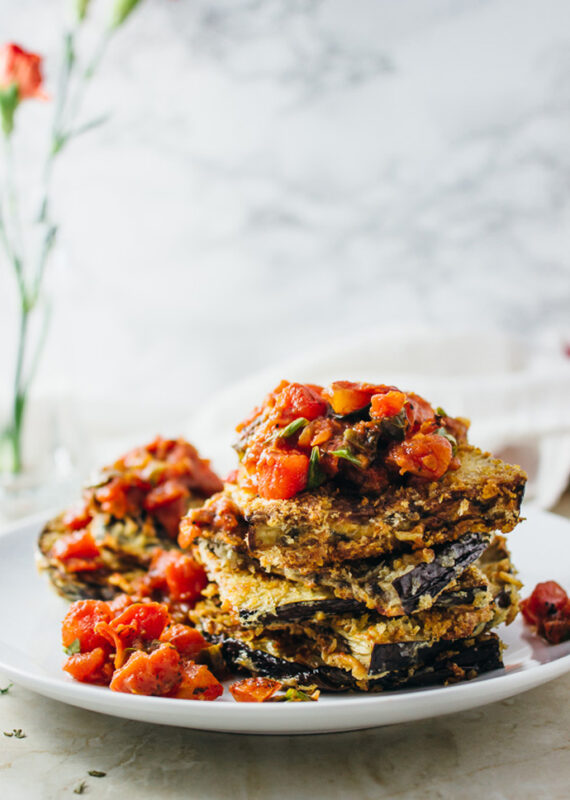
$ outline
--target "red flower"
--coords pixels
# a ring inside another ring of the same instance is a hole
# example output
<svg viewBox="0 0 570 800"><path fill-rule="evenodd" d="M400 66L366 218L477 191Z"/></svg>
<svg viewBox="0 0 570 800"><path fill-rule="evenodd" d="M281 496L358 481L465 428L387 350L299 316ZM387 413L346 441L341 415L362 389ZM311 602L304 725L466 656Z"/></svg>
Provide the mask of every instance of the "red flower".
<svg viewBox="0 0 570 800"><path fill-rule="evenodd" d="M43 78L41 68L42 57L38 55L27 51L13 43L9 43L0 48L0 88L5 89L15 86L17 87L19 101L32 98L41 99L47 99L47 95L43 92L42 87Z"/></svg>

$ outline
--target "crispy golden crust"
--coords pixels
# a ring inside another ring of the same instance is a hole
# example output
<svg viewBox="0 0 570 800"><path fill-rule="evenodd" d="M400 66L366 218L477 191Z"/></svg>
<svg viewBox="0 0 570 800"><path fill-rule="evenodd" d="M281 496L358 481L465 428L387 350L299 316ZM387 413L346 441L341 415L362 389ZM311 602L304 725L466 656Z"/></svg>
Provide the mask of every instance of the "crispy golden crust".
<svg viewBox="0 0 570 800"><path fill-rule="evenodd" d="M427 482L416 479L390 486L379 496L348 495L328 486L300 494L289 500L265 500L231 484L227 485L223 494L215 496L206 503L206 508L214 508L222 500L237 509L238 524L232 529L207 524L200 530L203 537L220 536L231 546L248 552L259 560L263 568L283 572L289 569L302 573L312 572L327 564L353 559L368 557L405 549L428 547L457 539L468 532L510 531L517 523L526 480L526 474L518 467L507 464L471 446L465 446L459 450L460 468L445 475L439 481Z"/></svg>

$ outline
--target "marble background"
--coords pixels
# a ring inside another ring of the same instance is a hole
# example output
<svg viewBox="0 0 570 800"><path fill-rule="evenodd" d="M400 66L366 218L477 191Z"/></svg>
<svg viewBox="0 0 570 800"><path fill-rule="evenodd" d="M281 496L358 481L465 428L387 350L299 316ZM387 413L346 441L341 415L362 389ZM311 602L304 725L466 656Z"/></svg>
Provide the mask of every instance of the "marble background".
<svg viewBox="0 0 570 800"><path fill-rule="evenodd" d="M85 120L110 111L109 123L76 141L58 165L55 190L66 259L55 271L59 302L39 385L44 392L65 385L87 417L106 404L98 426L172 426L216 390L245 374L334 338L389 322L495 329L531 338L548 325L570 336L570 6L563 0L229 0L145 0L112 44L83 109ZM59 0L0 0L1 35L45 54L48 88L53 88L64 3ZM29 103L21 109L18 148L22 178L31 182L45 143L49 105ZM11 275L0 265L0 367L5 375L12 354ZM93 27L106 17L109 1L92 0Z"/></svg>

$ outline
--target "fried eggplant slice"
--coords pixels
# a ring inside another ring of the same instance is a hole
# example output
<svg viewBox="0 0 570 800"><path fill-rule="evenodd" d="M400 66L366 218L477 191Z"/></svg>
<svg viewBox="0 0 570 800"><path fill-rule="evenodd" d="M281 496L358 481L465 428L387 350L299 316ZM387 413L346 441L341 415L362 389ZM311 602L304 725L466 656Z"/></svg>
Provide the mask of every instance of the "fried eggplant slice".
<svg viewBox="0 0 570 800"><path fill-rule="evenodd" d="M429 608L443 598L442 605L447 606L475 603L479 606L490 601L487 582L479 571L474 576L467 569L468 561L476 559L484 549L487 539L479 535L467 536L472 541L443 546L435 556L432 550L427 553L434 561L426 561L426 551L417 551L409 556L382 563L373 568L367 561L364 565L341 565L328 572L295 581L263 572L251 558L238 565L227 551L222 551L221 557L211 551L211 541L199 540L192 550L193 556L203 564L211 581L218 585L222 602L232 607L242 626L253 626L279 621L296 621L343 613L364 614L369 608L384 616L400 616ZM406 584L410 593L403 603L392 584L407 574L415 577ZM451 586L454 592L452 598L446 598L442 591ZM426 565L436 567L427 574L420 569ZM462 576L458 583L456 579L460 571ZM421 583L422 577L426 577L426 585Z"/></svg>
<svg viewBox="0 0 570 800"><path fill-rule="evenodd" d="M299 649L295 654L275 654L280 652L279 643L274 640L259 640L247 642L229 637L220 639L219 645L223 658L230 669L276 679L283 683L303 687L316 686L326 691L339 691L356 690L374 692L438 685L443 685L465 679L471 679L490 671L503 667L501 642L495 634L486 633L481 636L452 642L438 652L432 651L433 658L426 663L419 663L385 672L379 677L356 680L351 672L319 662L314 654Z"/></svg>
<svg viewBox="0 0 570 800"><path fill-rule="evenodd" d="M388 485L381 495L349 494L328 484L286 500L266 500L234 484L227 484L224 492L211 498L199 512L190 512L181 524L182 540L190 543L195 537L222 538L229 546L256 558L264 569L284 574L289 568L300 574L309 574L336 563L382 555L407 549L420 549L457 540L469 533L489 533L495 530L509 531L517 524L526 477L519 467L509 465L469 445L464 445L458 449L459 469L448 472L438 481L424 481L409 477Z"/></svg>
<svg viewBox="0 0 570 800"><path fill-rule="evenodd" d="M63 513L48 522L40 534L38 544L38 567L46 572L57 591L70 600L87 599L109 600L121 591L129 592L129 587L147 572L153 554L159 549L177 548L176 536L181 517L191 508L201 505L205 499L222 488L222 483L194 447L183 439L169 440L159 437L148 445L134 449L101 471L97 479L85 488L81 505L77 508Z"/></svg>
<svg viewBox="0 0 570 800"><path fill-rule="evenodd" d="M282 651L294 652L307 647L318 654L324 664L351 672L356 680L374 677L373 664L386 662L389 653L400 653L400 661L411 658L410 653L415 650L419 653L442 640L447 642L479 635L492 623L494 616L494 605L492 601L481 607L461 606L444 609L433 608L412 617L388 618L370 614L353 617L349 615L323 616L322 620L298 623L290 622L252 628L243 627L228 608L217 598L211 598L198 604L190 613L192 622L208 637L228 637L246 641L253 641L261 637L279 643ZM384 645L392 645L392 649L386 649Z"/></svg>

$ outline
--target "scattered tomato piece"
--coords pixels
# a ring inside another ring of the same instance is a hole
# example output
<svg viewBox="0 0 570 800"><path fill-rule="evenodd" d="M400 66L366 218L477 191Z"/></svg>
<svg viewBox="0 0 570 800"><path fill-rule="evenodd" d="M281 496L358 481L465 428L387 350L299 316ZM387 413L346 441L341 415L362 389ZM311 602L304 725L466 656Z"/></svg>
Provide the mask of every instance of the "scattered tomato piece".
<svg viewBox="0 0 570 800"><path fill-rule="evenodd" d="M570 638L570 601L565 590L556 581L548 581L537 584L531 596L521 601L520 605L523 616L526 622L536 627L537 633L552 644L557 644Z"/></svg>
<svg viewBox="0 0 570 800"><path fill-rule="evenodd" d="M223 693L223 687L220 683L205 665L201 665L190 662L184 665L182 677L180 684L170 696L180 699L202 700L209 701L214 700Z"/></svg>
<svg viewBox="0 0 570 800"><path fill-rule="evenodd" d="M86 600L73 603L69 609L62 623L62 642L65 648L71 646L75 640L79 640L81 652L85 652L97 648L110 649L107 639L96 633L95 628L98 622L109 622L111 618L111 612L106 602L93 600Z"/></svg>
<svg viewBox="0 0 570 800"><path fill-rule="evenodd" d="M181 659L177 651L172 645L163 644L151 653L147 653L141 650L132 654L124 665L115 671L109 687L114 691L144 695L165 695L171 693L180 683L182 676Z"/></svg>
<svg viewBox="0 0 570 800"><path fill-rule="evenodd" d="M160 641L174 645L182 657L191 659L195 659L198 654L209 645L199 631L186 625L180 624L175 624L170 626L160 635Z"/></svg>
<svg viewBox="0 0 570 800"><path fill-rule="evenodd" d="M229 688L232 695L237 702L265 702L275 694L280 689L282 685L279 681L267 678L259 677L251 677L231 684Z"/></svg>
<svg viewBox="0 0 570 800"><path fill-rule="evenodd" d="M67 659L63 667L65 671L78 681L99 684L108 685L111 679L113 670L108 658L108 653L102 648L98 647L85 653L80 653L72 655Z"/></svg>

